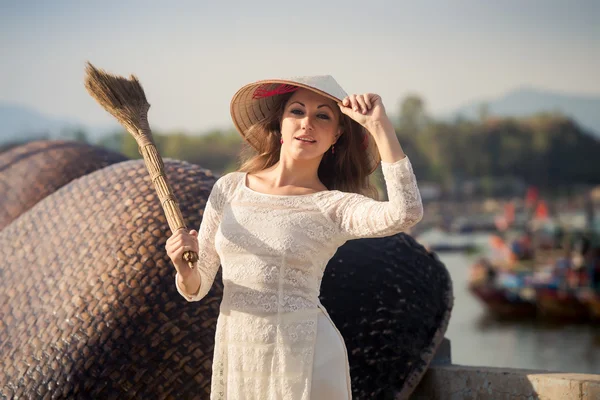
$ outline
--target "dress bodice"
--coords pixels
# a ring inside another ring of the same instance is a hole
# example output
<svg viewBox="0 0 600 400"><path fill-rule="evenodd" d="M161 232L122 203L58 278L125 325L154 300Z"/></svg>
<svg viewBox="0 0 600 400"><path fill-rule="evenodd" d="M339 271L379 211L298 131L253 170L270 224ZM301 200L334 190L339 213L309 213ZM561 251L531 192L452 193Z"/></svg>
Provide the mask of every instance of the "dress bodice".
<svg viewBox="0 0 600 400"><path fill-rule="evenodd" d="M208 292L221 264L224 290L217 324L211 393L211 399L308 399L310 395L311 370L317 330L320 285L326 265L340 246L348 240L364 237L380 237L392 235L413 226L422 217L422 203L410 162L407 157L394 163L381 163L388 194L388 201L377 201L362 195L334 190L302 195L275 195L256 192L246 186L246 173L234 172L217 179L207 202L199 232L199 259L197 271L200 275L201 285L197 294L191 296L183 291L176 276L177 290L189 301L200 301Z"/></svg>

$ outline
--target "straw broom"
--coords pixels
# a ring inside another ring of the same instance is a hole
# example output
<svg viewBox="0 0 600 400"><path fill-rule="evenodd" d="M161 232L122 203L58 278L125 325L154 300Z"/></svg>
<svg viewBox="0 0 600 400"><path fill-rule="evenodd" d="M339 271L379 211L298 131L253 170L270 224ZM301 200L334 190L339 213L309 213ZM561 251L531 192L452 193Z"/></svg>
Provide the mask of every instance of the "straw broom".
<svg viewBox="0 0 600 400"><path fill-rule="evenodd" d="M88 62L86 68L85 86L89 93L101 106L118 120L135 139L160 200L171 231L175 232L179 229L187 229L182 217L180 210L172 189L167 181L164 169L164 163L153 141L151 130L148 122L147 115L150 105L147 101L142 87L137 77L131 75L129 79L119 76L112 75L96 68ZM194 268L195 263L198 259L197 253L187 250L183 255L183 260L187 262L190 268Z"/></svg>

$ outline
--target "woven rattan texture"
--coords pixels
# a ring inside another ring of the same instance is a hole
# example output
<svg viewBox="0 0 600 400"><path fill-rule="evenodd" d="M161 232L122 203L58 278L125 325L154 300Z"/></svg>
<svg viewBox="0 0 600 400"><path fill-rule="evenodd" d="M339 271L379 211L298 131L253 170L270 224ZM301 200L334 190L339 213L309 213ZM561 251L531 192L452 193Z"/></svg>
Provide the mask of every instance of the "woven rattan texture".
<svg viewBox="0 0 600 400"><path fill-rule="evenodd" d="M126 156L97 147L78 142L62 141L33 141L0 153L0 230L45 197L75 179L112 164L126 160Z"/></svg>
<svg viewBox="0 0 600 400"><path fill-rule="evenodd" d="M341 247L329 263L322 282L321 300L344 337L348 350L354 399L389 399L406 398L415 388L424 373L445 333L453 304L452 283L449 273L436 256L428 252L409 235L400 234L385 238L352 240Z"/></svg>
<svg viewBox="0 0 600 400"><path fill-rule="evenodd" d="M167 223L142 160L112 165L74 181L43 200L0 232L1 285L0 290L0 398L163 398L208 399L215 326L222 290L220 273L209 295L199 303L188 304L175 290L173 269L164 250L168 232ZM406 234L388 238L352 241L343 246L329 264L323 281L322 300L345 338L349 353L355 399L391 398L392 394L411 392L422 374L445 330L451 306L451 284L445 267ZM208 171L191 164L166 160L165 169L189 228L198 228L206 199L215 180Z"/></svg>
<svg viewBox="0 0 600 400"><path fill-rule="evenodd" d="M210 370L215 327L222 287L218 277L212 292L202 303L190 305L175 291L174 270L164 250L168 230L166 221L143 162L136 160L112 165L74 181L47 197L0 232L0 257L2 261L0 295L0 397L39 398L206 398L210 387ZM166 171L190 227L197 227L214 179L207 170L187 163L166 162Z"/></svg>

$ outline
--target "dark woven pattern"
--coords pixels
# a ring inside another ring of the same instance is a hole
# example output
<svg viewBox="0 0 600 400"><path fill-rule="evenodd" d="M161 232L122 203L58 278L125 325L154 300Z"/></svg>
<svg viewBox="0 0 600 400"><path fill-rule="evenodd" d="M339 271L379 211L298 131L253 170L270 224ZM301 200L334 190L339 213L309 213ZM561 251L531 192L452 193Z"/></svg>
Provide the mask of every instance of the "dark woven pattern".
<svg viewBox="0 0 600 400"><path fill-rule="evenodd" d="M126 156L97 147L78 142L62 141L36 141L12 148L0 154L0 230L45 197L71 181L77 178L112 164L126 160Z"/></svg>
<svg viewBox="0 0 600 400"><path fill-rule="evenodd" d="M322 283L321 300L344 337L348 349L354 399L386 399L407 398L417 385L430 362L446 330L453 302L451 279L444 265L433 255L429 253L409 235L400 234L388 238L355 240L347 243L340 248L329 264Z"/></svg>
<svg viewBox="0 0 600 400"><path fill-rule="evenodd" d="M216 320L222 295L220 273L208 297L197 303L189 304L175 291L174 270L164 250L168 228L142 160L112 165L74 181L47 197L0 232L0 385L0 397L31 398L157 398L208 399ZM408 393L416 385L445 329L449 310L450 282L445 268L408 236L398 235L392 238L348 242L330 263L323 281L322 299L345 338L349 349L355 399L385 398L393 393ZM215 180L208 171L194 165L166 160L165 169L188 225L195 228L199 226L205 201Z"/></svg>

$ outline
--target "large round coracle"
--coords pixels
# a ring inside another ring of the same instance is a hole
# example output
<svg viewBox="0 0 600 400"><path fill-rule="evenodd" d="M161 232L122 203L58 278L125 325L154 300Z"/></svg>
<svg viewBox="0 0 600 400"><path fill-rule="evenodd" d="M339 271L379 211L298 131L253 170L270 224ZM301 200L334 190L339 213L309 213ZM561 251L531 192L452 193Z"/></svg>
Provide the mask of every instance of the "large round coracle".
<svg viewBox="0 0 600 400"><path fill-rule="evenodd" d="M0 219L0 230L48 195L75 179L112 164L127 160L125 156L102 148L75 141L54 141L40 140L26 143L9 149L0 153Z"/></svg>
<svg viewBox="0 0 600 400"><path fill-rule="evenodd" d="M453 304L452 281L446 268L434 254L430 253L409 235L403 233L384 238L351 240L339 249L328 265L322 281L321 300L344 338L348 350L353 399L407 399L415 389L433 358L447 328Z"/></svg>
<svg viewBox="0 0 600 400"><path fill-rule="evenodd" d="M215 326L222 289L219 276L208 298L191 306L177 293L174 283L174 269L164 249L170 230L142 159L112 165L74 181L48 196L0 232L0 251L2 284L0 290L0 397L37 398L52 396L67 398L206 398L210 387L210 375ZM216 179L209 171L191 164L165 160L166 173L190 229L199 227L206 200Z"/></svg>

